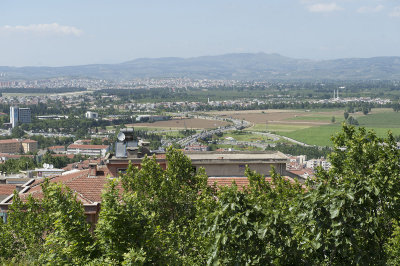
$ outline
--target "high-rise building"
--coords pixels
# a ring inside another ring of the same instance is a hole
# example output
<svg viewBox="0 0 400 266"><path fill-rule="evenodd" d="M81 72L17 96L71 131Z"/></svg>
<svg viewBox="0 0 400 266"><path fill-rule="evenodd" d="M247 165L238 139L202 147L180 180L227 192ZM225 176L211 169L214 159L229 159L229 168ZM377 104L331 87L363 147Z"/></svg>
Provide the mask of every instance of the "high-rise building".
<svg viewBox="0 0 400 266"><path fill-rule="evenodd" d="M17 126L18 126L19 123L31 123L31 112L30 108L24 108L14 107L10 107L10 122L13 128Z"/></svg>
<svg viewBox="0 0 400 266"><path fill-rule="evenodd" d="M30 108L19 108L18 117L18 121L21 123L31 123L31 112Z"/></svg>
<svg viewBox="0 0 400 266"><path fill-rule="evenodd" d="M12 126L12 128L16 127L18 124L18 118L19 108L17 107L10 107L10 122Z"/></svg>

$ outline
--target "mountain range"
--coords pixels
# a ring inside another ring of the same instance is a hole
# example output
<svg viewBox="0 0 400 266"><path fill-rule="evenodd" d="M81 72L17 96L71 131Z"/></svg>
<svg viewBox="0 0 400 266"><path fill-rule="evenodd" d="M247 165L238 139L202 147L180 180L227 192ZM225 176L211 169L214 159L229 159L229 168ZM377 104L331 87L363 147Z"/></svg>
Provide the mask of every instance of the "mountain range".
<svg viewBox="0 0 400 266"><path fill-rule="evenodd" d="M390 80L400 80L400 57L389 56L385 57L359 58L349 58L329 60L314 60L290 58L277 54L255 53L236 53L214 56L206 56L187 58L170 57L160 58L142 58L117 64L99 64L57 67L14 67L0 66L0 79L38 79L58 77L77 77L116 80L127 80L137 78L158 78L183 77L197 79L259 80L371 80L375 79Z"/></svg>

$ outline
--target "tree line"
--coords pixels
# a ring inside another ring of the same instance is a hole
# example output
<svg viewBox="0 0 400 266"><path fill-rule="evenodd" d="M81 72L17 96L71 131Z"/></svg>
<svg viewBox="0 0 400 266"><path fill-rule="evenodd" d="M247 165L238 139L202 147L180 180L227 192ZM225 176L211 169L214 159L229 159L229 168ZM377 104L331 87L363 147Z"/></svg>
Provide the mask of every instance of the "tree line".
<svg viewBox="0 0 400 266"><path fill-rule="evenodd" d="M0 224L0 254L3 263L37 264L140 265L332 265L400 265L400 167L399 163L400 153L392 135L382 138L377 137L375 133L345 125L341 133L333 137L334 147L329 157L332 165L330 171L318 170L315 178L303 185L288 180L272 171L270 182L260 175L246 168L249 187L242 188L234 184L230 187L208 186L205 170L196 171L192 166L191 161L180 152L171 149L167 151L168 168L164 171L153 158L144 158L141 169L130 166L125 175L110 180L103 194L99 219L92 233L86 220L82 206L76 199L76 195L67 187L45 181L42 187L44 196L40 202L32 197L22 200L16 193L8 212L7 223Z"/></svg>

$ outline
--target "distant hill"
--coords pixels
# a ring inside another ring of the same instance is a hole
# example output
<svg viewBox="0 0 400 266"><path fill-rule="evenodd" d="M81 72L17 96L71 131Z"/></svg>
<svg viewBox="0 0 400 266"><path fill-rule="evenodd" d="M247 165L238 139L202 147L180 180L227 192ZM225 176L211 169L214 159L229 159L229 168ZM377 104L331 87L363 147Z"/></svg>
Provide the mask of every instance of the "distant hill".
<svg viewBox="0 0 400 266"><path fill-rule="evenodd" d="M122 80L151 77L153 78L182 77L201 79L224 79L247 80L318 80L324 79L341 80L362 80L381 79L400 80L400 57L351 58L331 60L318 60L295 59L276 54L254 53L239 53L214 56L205 56L189 58L178 58L174 57L164 58L142 58L118 64L99 64L75 66L55 67L0 67L0 73L6 73L6 79L32 79L58 77L64 76Z"/></svg>

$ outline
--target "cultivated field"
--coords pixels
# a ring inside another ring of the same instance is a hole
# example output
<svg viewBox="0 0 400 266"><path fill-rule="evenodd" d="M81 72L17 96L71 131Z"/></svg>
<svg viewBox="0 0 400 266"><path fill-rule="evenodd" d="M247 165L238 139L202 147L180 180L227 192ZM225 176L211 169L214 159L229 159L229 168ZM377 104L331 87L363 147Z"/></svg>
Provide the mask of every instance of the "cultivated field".
<svg viewBox="0 0 400 266"><path fill-rule="evenodd" d="M227 118L231 117L233 118L246 120L254 123L254 126L245 130L251 131L270 132L285 136L311 145L332 146L331 137L341 130L341 124L344 120L344 109L331 109L327 110L321 109L308 111L300 110L266 110L244 111L213 112ZM359 124L369 130L374 130L380 136L385 136L389 130L395 135L400 135L400 113L396 113L391 109L374 109L367 116L359 112L349 114L358 120ZM335 117L335 123L331 123L332 117Z"/></svg>
<svg viewBox="0 0 400 266"><path fill-rule="evenodd" d="M142 127L149 128L155 128L176 129L181 129L185 128L190 129L204 129L217 128L217 127L229 125L229 123L228 122L212 120L201 119L193 118L190 118L186 119L175 119L164 121L158 121L151 123L138 123L127 125L128 126L132 126L139 129Z"/></svg>

